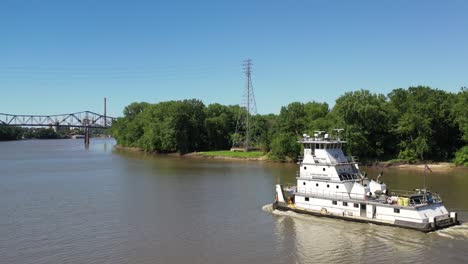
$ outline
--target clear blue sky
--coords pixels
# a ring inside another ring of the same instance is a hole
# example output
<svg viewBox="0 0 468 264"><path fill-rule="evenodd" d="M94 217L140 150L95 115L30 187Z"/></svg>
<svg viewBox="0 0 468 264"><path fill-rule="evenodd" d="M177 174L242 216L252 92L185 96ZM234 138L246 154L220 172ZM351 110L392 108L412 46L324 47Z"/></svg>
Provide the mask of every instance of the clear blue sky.
<svg viewBox="0 0 468 264"><path fill-rule="evenodd" d="M245 83L241 64L244 59L251 58L254 64L253 83L259 113L278 113L282 106L294 101L324 101L333 105L336 98L347 91L365 89L386 94L394 88L416 85L426 85L453 92L468 84L468 1L390 0L352 1L314 0L220 1L124 1L82 0L78 1L16 0L1 0L0 5L0 113L51 114L89 110L101 112L103 96L108 98L108 113L117 116L121 114L123 107L134 101L154 102L177 99L197 98L206 103L238 104Z"/></svg>

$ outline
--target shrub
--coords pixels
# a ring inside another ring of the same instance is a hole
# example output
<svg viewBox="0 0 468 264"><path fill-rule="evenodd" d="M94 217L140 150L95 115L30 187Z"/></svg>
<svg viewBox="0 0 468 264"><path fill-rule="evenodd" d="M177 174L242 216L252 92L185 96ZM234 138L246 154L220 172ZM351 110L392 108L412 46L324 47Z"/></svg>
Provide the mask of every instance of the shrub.
<svg viewBox="0 0 468 264"><path fill-rule="evenodd" d="M455 153L455 157L453 161L456 165L461 165L468 166L468 146L464 146Z"/></svg>

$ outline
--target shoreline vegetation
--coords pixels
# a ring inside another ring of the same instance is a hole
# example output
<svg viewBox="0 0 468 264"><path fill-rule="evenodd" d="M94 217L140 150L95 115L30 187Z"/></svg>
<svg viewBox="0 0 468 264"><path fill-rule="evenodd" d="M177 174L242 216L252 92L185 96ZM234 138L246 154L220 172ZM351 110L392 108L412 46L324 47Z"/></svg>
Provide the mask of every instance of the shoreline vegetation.
<svg viewBox="0 0 468 264"><path fill-rule="evenodd" d="M195 152L183 154L177 153L164 153L161 155L177 156L187 158L196 158L207 159L224 160L247 161L276 162L281 163L294 163L295 161L291 159L286 161L276 160L269 158L268 155L260 151L254 152L232 152L229 150L225 150L221 151L213 151ZM419 163L411 164L402 162L382 161L366 164L364 166L376 167L393 168L405 170L423 171L426 163ZM444 172L456 169L463 168L468 169L466 166L458 166L453 163L447 162L428 162L427 164L433 172ZM133 147L127 147L119 145L115 145L114 148L120 151L139 153L145 153L152 154L148 152L141 148Z"/></svg>
<svg viewBox="0 0 468 264"><path fill-rule="evenodd" d="M28 140L33 139L38 139L42 140L49 139L69 139L75 136L83 135L85 133L80 129L76 128L58 127L27 127L5 126L0 126L0 141ZM91 129L91 138L101 137L105 137L109 134L103 129Z"/></svg>
<svg viewBox="0 0 468 264"><path fill-rule="evenodd" d="M330 132L330 139L338 136L347 142L344 148L346 155L358 157L363 164L371 164L377 161L386 161L390 164L406 163L417 164L429 162L453 162L458 165L468 166L468 112L465 107L468 103L468 89L462 88L457 94L424 86L404 88L396 88L386 95L363 90L348 92L337 98L333 107L324 102L294 102L282 107L278 114L248 114L246 108L238 105L223 105L216 103L206 105L200 100L192 99L154 103L134 102L124 108L123 117L118 118L113 124L111 132L119 145L140 148L147 152L188 154L196 152L206 156L217 156L208 152L230 149L234 142L250 142L248 148L261 149L269 159L281 161L297 160L302 148L297 142L304 134L314 135L317 130ZM250 115L248 123L239 122L238 116ZM338 135L332 130L337 128L345 129ZM236 155L217 153L223 157ZM245 134L247 124L250 132Z"/></svg>

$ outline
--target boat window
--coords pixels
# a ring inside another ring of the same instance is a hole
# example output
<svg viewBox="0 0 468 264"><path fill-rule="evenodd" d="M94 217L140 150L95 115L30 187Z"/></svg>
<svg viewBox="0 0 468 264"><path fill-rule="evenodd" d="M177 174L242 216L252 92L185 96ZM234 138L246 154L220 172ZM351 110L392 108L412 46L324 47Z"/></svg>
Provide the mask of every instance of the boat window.
<svg viewBox="0 0 468 264"><path fill-rule="evenodd" d="M317 188L319 185L317 182L316 184Z"/></svg>
<svg viewBox="0 0 468 264"><path fill-rule="evenodd" d="M304 170L308 169L306 168L308 167L304 166Z"/></svg>
<svg viewBox="0 0 468 264"><path fill-rule="evenodd" d="M400 213L400 209L398 208L394 208L394 213Z"/></svg>
<svg viewBox="0 0 468 264"><path fill-rule="evenodd" d="M337 201L332 201L333 206L334 205L337 205Z"/></svg>
<svg viewBox="0 0 468 264"><path fill-rule="evenodd" d="M356 176L351 174L345 173L343 173L339 175L340 177L340 179L345 180L353 180L353 178L356 179Z"/></svg>
<svg viewBox="0 0 468 264"><path fill-rule="evenodd" d="M324 171L327 169L323 168L323 172Z"/></svg>
<svg viewBox="0 0 468 264"><path fill-rule="evenodd" d="M319 149L319 144L315 144L315 148L318 149Z"/></svg>
<svg viewBox="0 0 468 264"><path fill-rule="evenodd" d="M305 197L305 201L309 201L309 197Z"/></svg>
<svg viewBox="0 0 468 264"><path fill-rule="evenodd" d="M356 208L360 207L358 206L360 205L355 203L354 206Z"/></svg>
<svg viewBox="0 0 468 264"><path fill-rule="evenodd" d="M339 185L336 185L336 189L339 189Z"/></svg>
<svg viewBox="0 0 468 264"><path fill-rule="evenodd" d="M303 185L306 185L306 182L304 180Z"/></svg>
<svg viewBox="0 0 468 264"><path fill-rule="evenodd" d="M329 188L329 184L327 184L327 188Z"/></svg>
<svg viewBox="0 0 468 264"><path fill-rule="evenodd" d="M340 181L343 181L343 178L341 174L339 176Z"/></svg>
<svg viewBox="0 0 468 264"><path fill-rule="evenodd" d="M348 203L347 202L343 202L343 206L348 206Z"/></svg>

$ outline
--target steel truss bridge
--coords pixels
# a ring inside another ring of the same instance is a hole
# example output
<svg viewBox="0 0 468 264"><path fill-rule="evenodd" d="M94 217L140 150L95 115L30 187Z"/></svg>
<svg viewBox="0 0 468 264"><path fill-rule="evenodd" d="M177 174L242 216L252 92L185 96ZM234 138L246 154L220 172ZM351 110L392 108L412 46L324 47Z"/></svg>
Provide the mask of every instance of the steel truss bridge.
<svg viewBox="0 0 468 264"><path fill-rule="evenodd" d="M33 126L42 127L59 127L92 128L110 128L115 118L88 111L74 113L54 115L20 115L0 113L0 126L22 126L35 127Z"/></svg>

